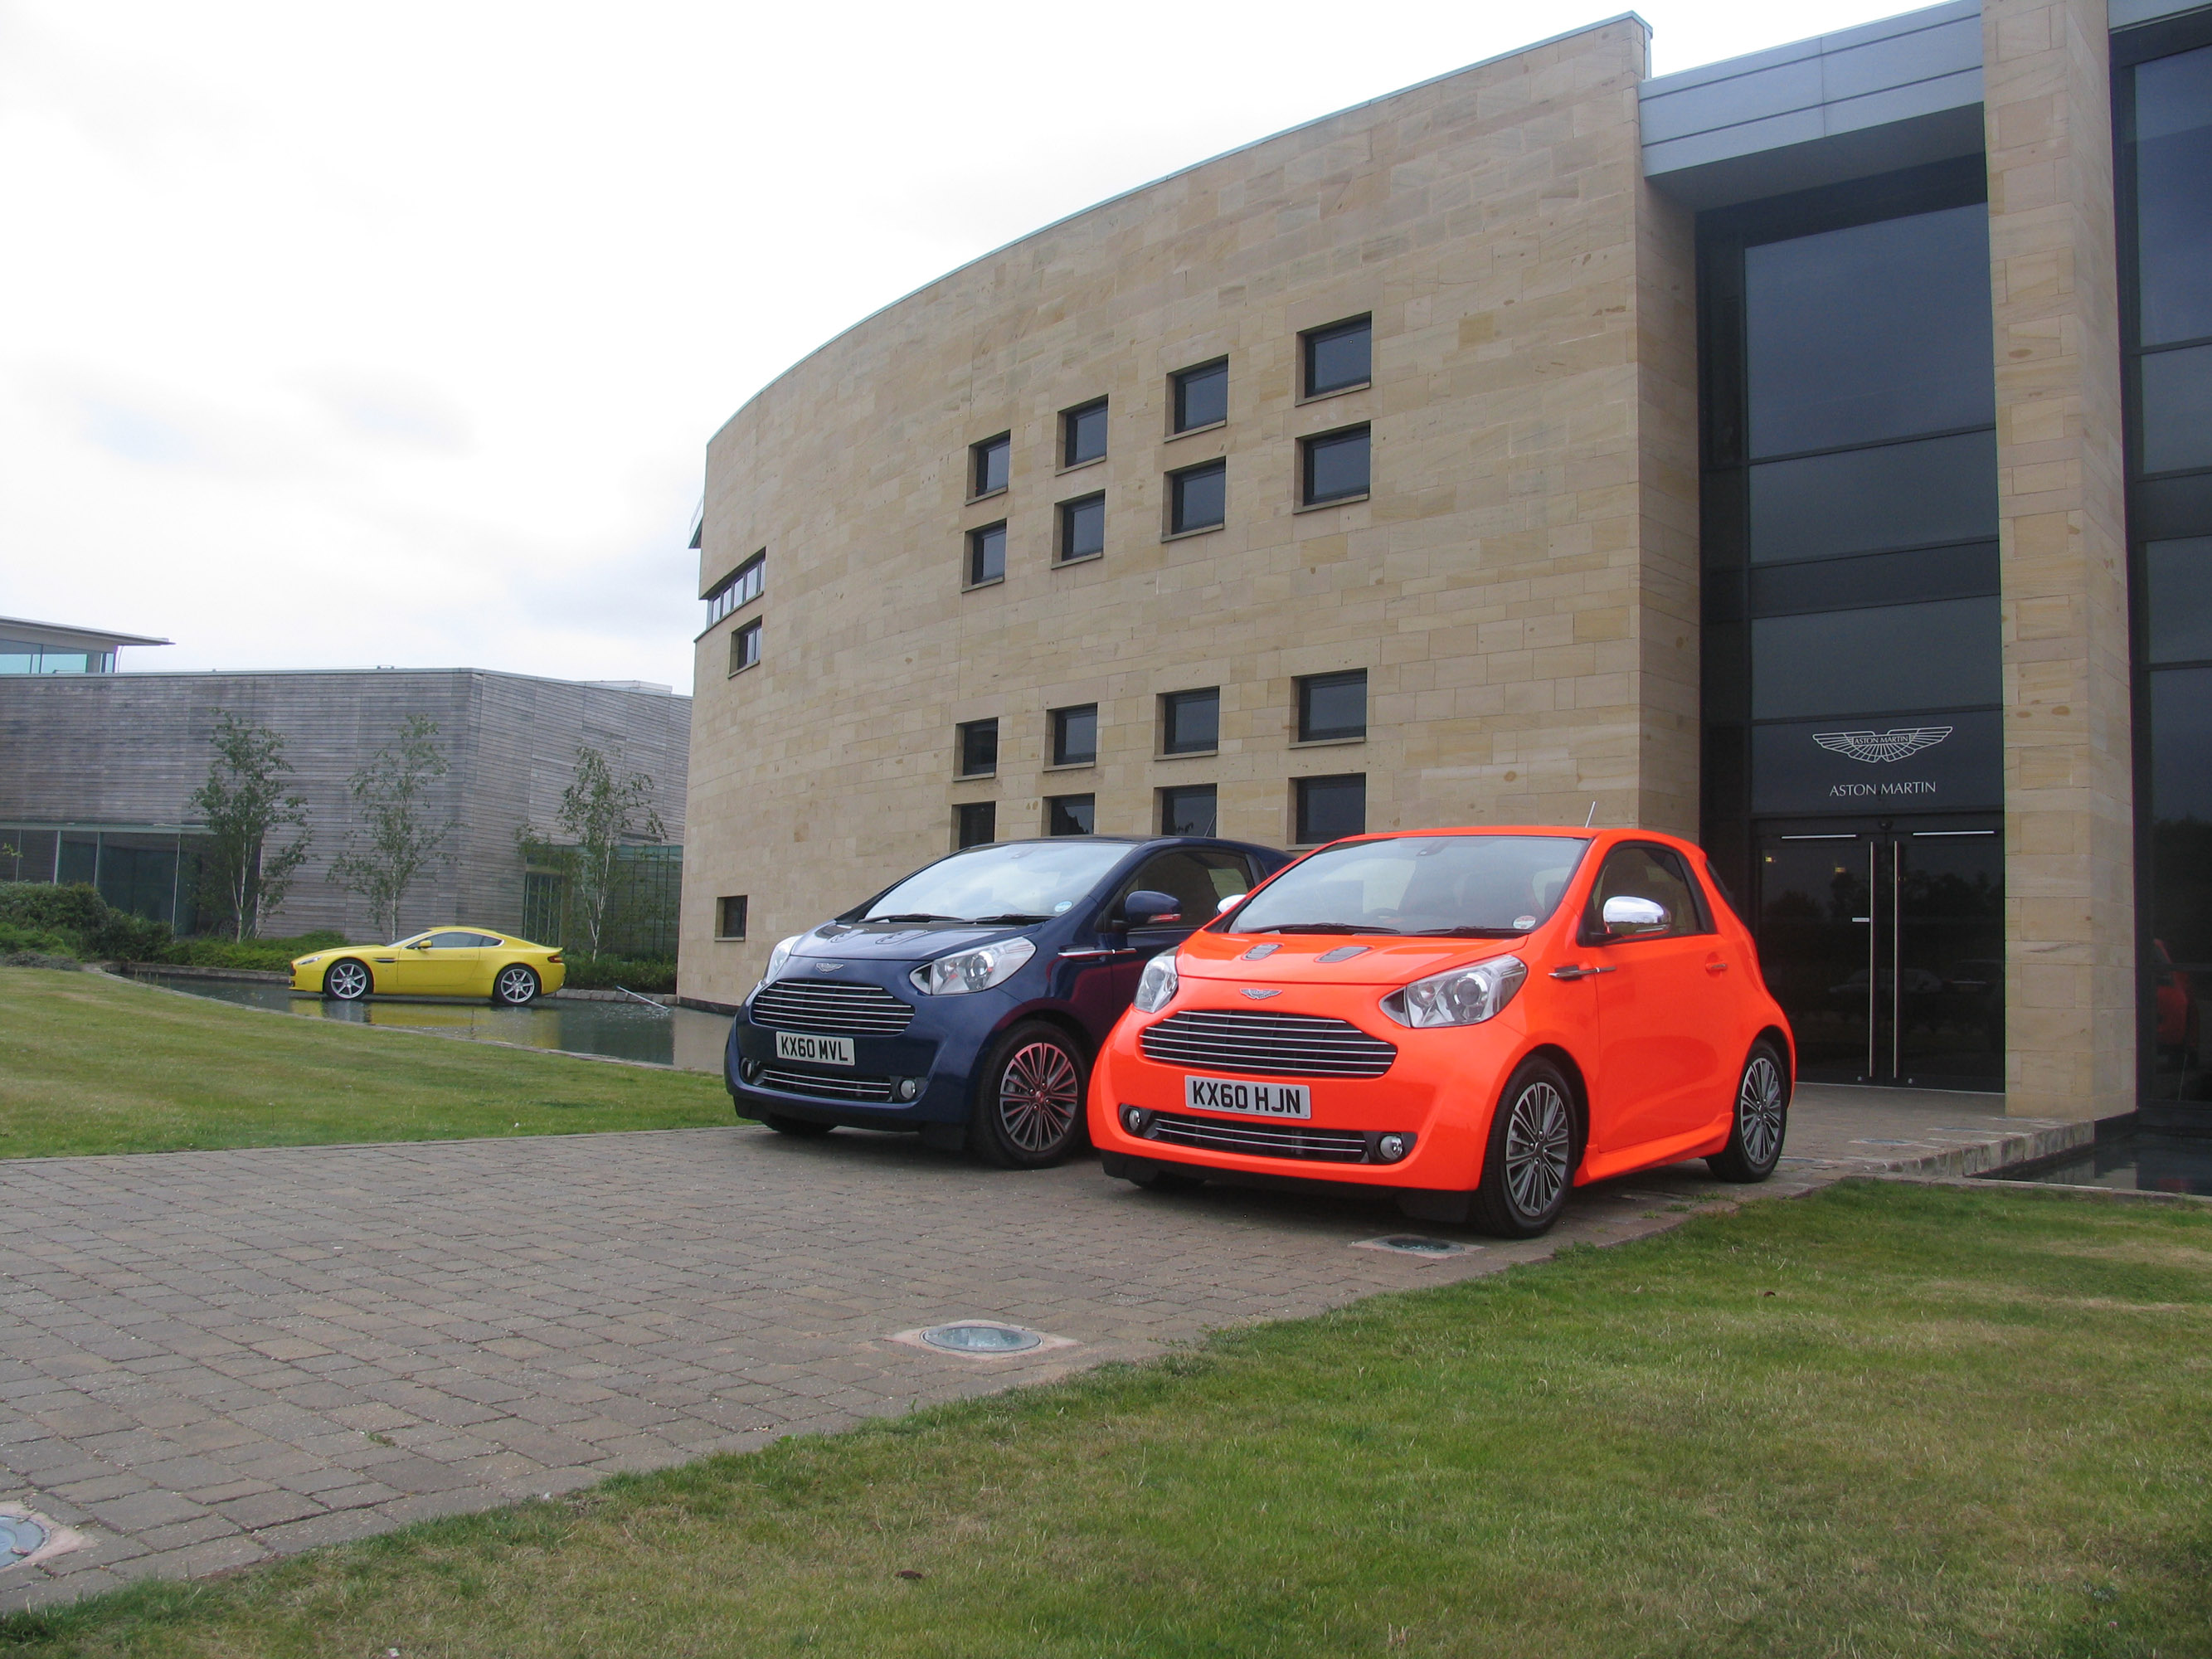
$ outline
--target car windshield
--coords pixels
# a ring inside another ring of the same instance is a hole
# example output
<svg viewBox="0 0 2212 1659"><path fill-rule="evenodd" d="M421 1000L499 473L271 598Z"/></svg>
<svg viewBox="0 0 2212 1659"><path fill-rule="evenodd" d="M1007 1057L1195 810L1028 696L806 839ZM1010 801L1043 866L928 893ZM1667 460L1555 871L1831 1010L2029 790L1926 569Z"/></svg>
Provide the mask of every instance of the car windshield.
<svg viewBox="0 0 2212 1659"><path fill-rule="evenodd" d="M1128 844L1067 841L993 845L963 852L927 867L894 886L869 906L861 920L1042 921L1065 912L1090 893L1132 850Z"/></svg>
<svg viewBox="0 0 2212 1659"><path fill-rule="evenodd" d="M1553 912L1589 842L1577 837L1493 835L1407 836L1345 844L1319 851L1286 871L1234 915L1226 931L1233 933L1341 933L1499 938L1518 936L1541 924Z"/></svg>

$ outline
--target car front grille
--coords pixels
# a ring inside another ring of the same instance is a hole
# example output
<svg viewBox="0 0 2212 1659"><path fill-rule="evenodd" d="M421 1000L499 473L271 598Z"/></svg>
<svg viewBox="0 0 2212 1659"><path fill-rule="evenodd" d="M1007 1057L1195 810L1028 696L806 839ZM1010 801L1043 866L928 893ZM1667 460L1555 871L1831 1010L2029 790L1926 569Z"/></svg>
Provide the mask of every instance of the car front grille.
<svg viewBox="0 0 2212 1659"><path fill-rule="evenodd" d="M781 979L763 989L753 999L749 1015L756 1024L834 1035L872 1036L895 1035L904 1030L914 1017L915 1009L878 985L862 982L839 982L811 979Z"/></svg>
<svg viewBox="0 0 2212 1659"><path fill-rule="evenodd" d="M1144 1054L1153 1060L1204 1068L1273 1075L1369 1079L1383 1075L1396 1056L1395 1045L1370 1035L1347 1022L1329 1018L1228 1010L1187 1010L1144 1030L1139 1042Z"/></svg>
<svg viewBox="0 0 2212 1659"><path fill-rule="evenodd" d="M763 1065L757 1077L760 1086L784 1092L832 1099L887 1103L892 1098L892 1079L887 1077L832 1075Z"/></svg>
<svg viewBox="0 0 2212 1659"><path fill-rule="evenodd" d="M1152 1115L1145 1138L1160 1142L1255 1156L1297 1160L1357 1164L1366 1160L1369 1137L1361 1131L1304 1127L1271 1122L1244 1123L1159 1113Z"/></svg>

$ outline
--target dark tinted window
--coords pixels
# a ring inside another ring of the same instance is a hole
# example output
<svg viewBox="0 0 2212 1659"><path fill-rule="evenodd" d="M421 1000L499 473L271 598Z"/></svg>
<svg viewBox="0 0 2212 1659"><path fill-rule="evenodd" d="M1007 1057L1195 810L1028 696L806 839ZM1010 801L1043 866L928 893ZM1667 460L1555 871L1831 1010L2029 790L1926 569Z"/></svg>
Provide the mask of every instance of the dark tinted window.
<svg viewBox="0 0 2212 1659"><path fill-rule="evenodd" d="M2136 153L2141 343L2149 345L2212 336L2212 46L2142 64L2134 70Z"/></svg>
<svg viewBox="0 0 2212 1659"><path fill-rule="evenodd" d="M1995 432L1977 432L1758 465L1750 469L1750 558L1754 562L1796 561L1997 536L1997 472Z"/></svg>
<svg viewBox="0 0 2212 1659"><path fill-rule="evenodd" d="M1755 617L1861 608L1871 599L1893 603L1994 594L2000 591L1998 544L1994 540L1890 553L1820 559L1801 563L1754 567L1748 572L1751 614Z"/></svg>
<svg viewBox="0 0 2212 1659"><path fill-rule="evenodd" d="M2212 466L2212 344L2188 349L2145 354L2140 360L2141 372L2142 470L2148 473Z"/></svg>
<svg viewBox="0 0 2212 1659"><path fill-rule="evenodd" d="M1217 834L1217 792L1215 787L1206 784L1160 790L1161 834L1208 836Z"/></svg>
<svg viewBox="0 0 2212 1659"><path fill-rule="evenodd" d="M958 726L958 770L962 776L988 775L995 773L999 743L999 723L996 718L964 723Z"/></svg>
<svg viewBox="0 0 2212 1659"><path fill-rule="evenodd" d="M1311 396L1367 383L1371 379L1371 326L1369 318L1360 318L1309 332L1304 337L1305 395Z"/></svg>
<svg viewBox="0 0 2212 1659"><path fill-rule="evenodd" d="M1313 845L1364 832L1365 778L1362 774L1298 779L1295 784L1297 842L1302 845Z"/></svg>
<svg viewBox="0 0 2212 1659"><path fill-rule="evenodd" d="M2149 543L2145 550L2148 600L2145 607L2148 625L2148 657L2154 665L2212 661L2212 536Z"/></svg>
<svg viewBox="0 0 2212 1659"><path fill-rule="evenodd" d="M1063 562L1097 556L1103 551L1105 499L1103 494L1062 504L1060 509L1059 557Z"/></svg>
<svg viewBox="0 0 2212 1659"><path fill-rule="evenodd" d="M969 532L968 582L970 586L996 581L1005 575L1006 526L1003 522Z"/></svg>
<svg viewBox="0 0 2212 1659"><path fill-rule="evenodd" d="M1123 898L1129 891L1147 890L1166 893L1182 904L1182 926L1195 927L1212 920L1222 900L1249 890L1251 881L1244 859L1236 854L1202 849L1189 849L1159 854L1146 860L1125 886Z"/></svg>
<svg viewBox="0 0 2212 1659"><path fill-rule="evenodd" d="M1219 692L1218 687L1165 694L1162 700L1164 752L1170 754L1211 751L1218 746Z"/></svg>
<svg viewBox="0 0 2212 1659"><path fill-rule="evenodd" d="M1094 833L1095 797L1090 794L1051 797L1047 799L1047 834L1054 836L1087 835Z"/></svg>
<svg viewBox="0 0 2212 1659"><path fill-rule="evenodd" d="M1998 702L2000 697L1998 600L1991 597L1761 619L1751 623L1754 718L1765 719L1878 713Z"/></svg>
<svg viewBox="0 0 2212 1659"><path fill-rule="evenodd" d="M1101 458L1107 453L1108 403L1102 399L1066 412L1063 416L1063 465L1073 465Z"/></svg>
<svg viewBox="0 0 2212 1659"><path fill-rule="evenodd" d="M757 663L761 655L761 622L754 621L735 630L731 637L731 655L730 672L733 673Z"/></svg>
<svg viewBox="0 0 2212 1659"><path fill-rule="evenodd" d="M1602 907L1607 898L1632 896L1655 901L1666 909L1670 925L1663 937L1706 933L1711 930L1691 878L1680 857L1670 848L1631 843L1616 848L1607 858L1595 884L1583 922L1583 934L1593 939L1603 935Z"/></svg>
<svg viewBox="0 0 2212 1659"><path fill-rule="evenodd" d="M1975 204L1752 246L1745 250L1746 334L1752 453L1783 454L1993 423L1992 325L1986 205Z"/></svg>
<svg viewBox="0 0 2212 1659"><path fill-rule="evenodd" d="M1303 499L1305 505L1316 505L1339 499L1367 494L1370 487L1370 428L1364 426L1303 441Z"/></svg>
<svg viewBox="0 0 2212 1659"><path fill-rule="evenodd" d="M1053 764L1060 765L1090 763L1096 760L1097 719L1096 704L1056 709L1052 712Z"/></svg>
<svg viewBox="0 0 2212 1659"><path fill-rule="evenodd" d="M971 446L971 496L981 496L1006 488L1009 481L1011 442L1009 434L1000 435Z"/></svg>
<svg viewBox="0 0 2212 1659"><path fill-rule="evenodd" d="M1174 429L1179 432L1223 422L1227 415L1228 362L1224 359L1185 370L1174 376Z"/></svg>
<svg viewBox="0 0 2212 1659"><path fill-rule="evenodd" d="M1225 517L1225 462L1216 462L1171 474L1171 534L1222 525Z"/></svg>
<svg viewBox="0 0 2212 1659"><path fill-rule="evenodd" d="M717 938L726 939L743 939L746 934L748 901L747 896L723 896L717 900Z"/></svg>
<svg viewBox="0 0 2212 1659"><path fill-rule="evenodd" d="M955 809L955 844L958 849L992 842L995 838L995 802L975 802L961 805Z"/></svg>
<svg viewBox="0 0 2212 1659"><path fill-rule="evenodd" d="M1298 680L1298 735L1300 742L1364 737L1367 729L1366 670L1304 677Z"/></svg>

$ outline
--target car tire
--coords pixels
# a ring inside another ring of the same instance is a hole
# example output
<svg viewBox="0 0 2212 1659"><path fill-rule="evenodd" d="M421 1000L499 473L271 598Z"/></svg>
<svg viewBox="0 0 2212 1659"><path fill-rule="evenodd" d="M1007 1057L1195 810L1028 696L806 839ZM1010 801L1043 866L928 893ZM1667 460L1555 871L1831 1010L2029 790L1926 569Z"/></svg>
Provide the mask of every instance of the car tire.
<svg viewBox="0 0 2212 1659"><path fill-rule="evenodd" d="M328 999L345 1002L360 1001L373 994L374 981L370 969L356 959L348 957L331 963L324 975L324 994Z"/></svg>
<svg viewBox="0 0 2212 1659"><path fill-rule="evenodd" d="M763 1113L758 1121L769 1129L780 1134L797 1139L814 1139L828 1134L836 1126L831 1124L775 1114Z"/></svg>
<svg viewBox="0 0 2212 1659"><path fill-rule="evenodd" d="M1509 1079L1492 1121L1481 1178L1469 1207L1469 1221L1479 1231L1497 1237L1526 1239L1549 1231L1563 1212L1571 1187L1577 1148L1575 1091L1563 1071L1554 1062L1538 1055L1523 1062Z"/></svg>
<svg viewBox="0 0 2212 1659"><path fill-rule="evenodd" d="M1790 1088L1787 1061L1771 1040L1762 1038L1753 1046L1739 1079L1729 1142L1722 1152L1706 1159L1711 1172L1720 1180L1742 1183L1761 1182L1771 1176L1778 1162L1786 1133Z"/></svg>
<svg viewBox="0 0 2212 1659"><path fill-rule="evenodd" d="M536 972L526 965L516 963L502 968L496 975L490 1000L495 1006L523 1007L535 1000L540 994L541 983Z"/></svg>
<svg viewBox="0 0 2212 1659"><path fill-rule="evenodd" d="M1059 1028L1042 1022L1018 1024L994 1044L977 1075L968 1139L970 1149L986 1161L1005 1169L1038 1169L1061 1161L1079 1146L1084 1139L1087 1064L1079 1045Z"/></svg>

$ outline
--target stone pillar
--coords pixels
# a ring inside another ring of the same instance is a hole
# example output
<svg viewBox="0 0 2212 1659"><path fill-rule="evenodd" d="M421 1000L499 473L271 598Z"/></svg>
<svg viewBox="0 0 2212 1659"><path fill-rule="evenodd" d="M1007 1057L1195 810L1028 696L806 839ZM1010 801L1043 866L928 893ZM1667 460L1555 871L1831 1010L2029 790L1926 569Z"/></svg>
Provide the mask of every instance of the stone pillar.
<svg viewBox="0 0 2212 1659"><path fill-rule="evenodd" d="M2008 1110L2014 1115L2075 1120L2132 1110L2136 1090L2131 732L2113 166L2106 0L1984 0L1984 116L1989 176L2002 601L2006 849Z"/></svg>

